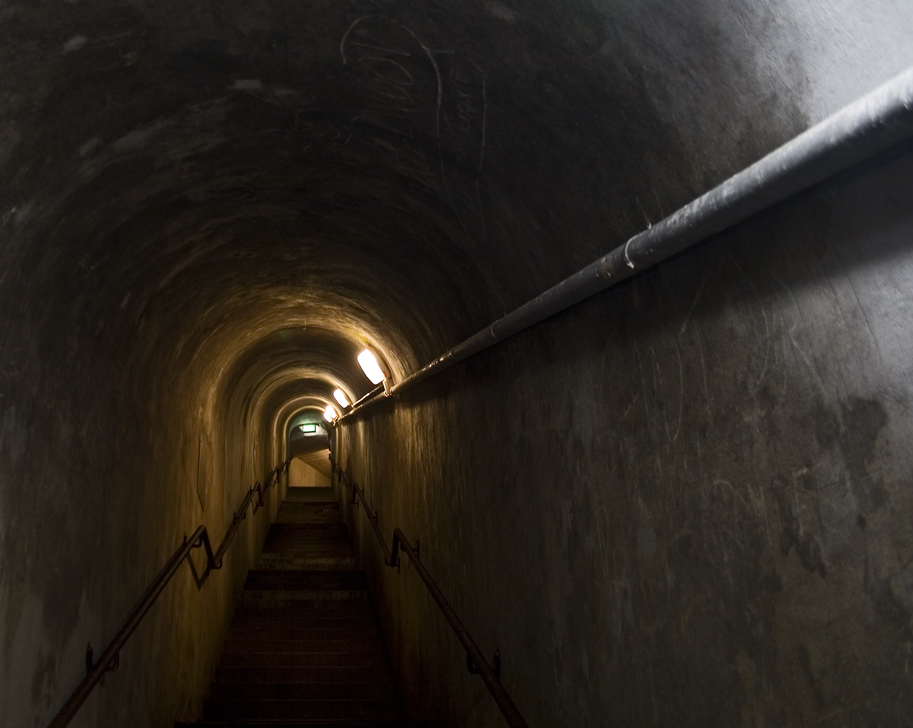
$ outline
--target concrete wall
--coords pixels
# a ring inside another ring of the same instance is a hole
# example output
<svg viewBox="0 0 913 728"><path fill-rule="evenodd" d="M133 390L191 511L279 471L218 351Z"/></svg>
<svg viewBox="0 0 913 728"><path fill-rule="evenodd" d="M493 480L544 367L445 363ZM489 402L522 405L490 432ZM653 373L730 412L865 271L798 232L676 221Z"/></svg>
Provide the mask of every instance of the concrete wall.
<svg viewBox="0 0 913 728"><path fill-rule="evenodd" d="M484 651L503 654L503 682L531 725L782 726L904 725L913 699L913 534L911 316L913 312L913 206L908 205L913 173L907 150L857 177L785 204L636 280L489 351L340 428L334 449L341 463L366 490L388 540L395 525L421 543L421 556ZM467 674L462 649L413 570L385 570L370 527L360 509L347 515L383 609L383 618L410 710L435 725L496 726L502 723L479 678Z"/></svg>
<svg viewBox="0 0 913 728"><path fill-rule="evenodd" d="M106 335L91 346L65 327L51 326L37 332L27 326L44 303L20 294L16 305L5 299L4 311L15 305L18 314L4 320L4 337L18 353L18 377L6 379L0 440L0 495L3 545L0 591L0 702L1 726L44 726L85 674L85 648L90 642L98 656L164 563L199 524L206 524L215 549L253 480L264 480L271 466L265 436L256 428L225 428L225 422L239 421L245 393L221 391L214 408L200 404L200 379L177 365L173 371L154 350L144 359L129 342L135 341L129 321L107 320ZM120 655L120 665L91 696L71 726L167 726L179 717L195 718L209 682L247 569L255 562L282 489L272 491L268 507L244 523L225 558L223 570L214 572L199 592L188 567L182 567ZM30 286L46 291L57 285L53 277L37 274L18 281L6 279L6 290ZM52 317L65 317L51 301ZM78 355L81 345L89 347L81 363ZM197 553L194 558L200 572L204 563Z"/></svg>

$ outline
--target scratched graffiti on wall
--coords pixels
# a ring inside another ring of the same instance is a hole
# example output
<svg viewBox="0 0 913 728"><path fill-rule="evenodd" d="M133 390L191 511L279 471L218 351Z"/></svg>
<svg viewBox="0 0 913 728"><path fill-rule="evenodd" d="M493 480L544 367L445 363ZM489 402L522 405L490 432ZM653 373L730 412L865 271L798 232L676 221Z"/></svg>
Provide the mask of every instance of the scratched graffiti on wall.
<svg viewBox="0 0 913 728"><path fill-rule="evenodd" d="M416 33L401 23L384 16L364 16L351 23L340 42L342 62L349 67L367 103L352 120L353 131L379 152L386 164L411 180L443 196L468 234L478 239L485 239L485 227L479 187L484 157L486 125L485 76L473 63L452 52L433 52Z"/></svg>
<svg viewBox="0 0 913 728"><path fill-rule="evenodd" d="M466 230L479 239L485 239L485 228L479 186L484 158L486 125L486 92L484 75L475 65L455 54L441 55L441 65L443 78L440 114L441 171L450 202Z"/></svg>

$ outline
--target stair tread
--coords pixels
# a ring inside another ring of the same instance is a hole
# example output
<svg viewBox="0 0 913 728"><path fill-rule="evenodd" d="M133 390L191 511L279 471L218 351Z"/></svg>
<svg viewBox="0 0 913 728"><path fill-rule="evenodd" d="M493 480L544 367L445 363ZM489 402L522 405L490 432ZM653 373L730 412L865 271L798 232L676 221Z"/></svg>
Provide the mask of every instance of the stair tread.
<svg viewBox="0 0 913 728"><path fill-rule="evenodd" d="M287 700L261 701L247 700L245 701L208 701L204 706L204 718L210 718L238 720L271 718L276 719L301 719L299 718L330 720L396 720L402 717L398 703L392 700Z"/></svg>
<svg viewBox="0 0 913 728"><path fill-rule="evenodd" d="M369 601L352 601L336 603L335 608L323 602L317 606L302 603L290 606L270 608L252 603L239 605L236 619L239 627L252 623L267 626L273 624L294 624L301 627L349 623L368 618L373 621L373 614Z"/></svg>
<svg viewBox="0 0 913 728"><path fill-rule="evenodd" d="M322 666L300 667L218 667L214 684L238 683L243 682L253 684L312 684L316 683L335 684L347 684L384 683L392 680L392 670L363 665L361 666Z"/></svg>
<svg viewBox="0 0 913 728"><path fill-rule="evenodd" d="M347 570L290 570L258 570L249 572L245 582L245 589L260 590L284 588L289 589L324 589L367 590L367 578L363 571Z"/></svg>
<svg viewBox="0 0 913 728"><path fill-rule="evenodd" d="M273 577L286 579L294 577L297 578L304 578L327 579L332 578L336 572L328 572L321 570L314 570L302 569L285 572L278 574L273 570L267 569L253 569L248 572L248 579L253 578L271 578ZM343 570L338 571L339 578L352 578L352 574L364 576L365 571Z"/></svg>
<svg viewBox="0 0 913 728"><path fill-rule="evenodd" d="M240 618L237 624L233 624L227 640L245 639L286 640L299 640L312 639L317 640L360 639L379 634L379 629L374 619L367 619L364 613L360 614L351 610L337 609L333 611L336 616L333 620L325 618L307 623L305 614L297 614L303 621L292 624L280 619L269 620L258 623L252 618L245 617L243 622ZM362 606L360 601L355 605Z"/></svg>
<svg viewBox="0 0 913 728"><path fill-rule="evenodd" d="M372 654L325 652L321 653L295 652L291 653L227 653L223 655L219 663L219 667L312 667L333 666L350 667L360 666L383 667L386 662L385 656L381 654Z"/></svg>
<svg viewBox="0 0 913 728"><path fill-rule="evenodd" d="M422 725L398 721L386 721L380 722L375 720L359 721L344 720L334 721L328 721L324 719L272 720L223 720L203 720L193 723L175 723L175 728L273 728L284 725L295 726L307 726L314 728L426 728Z"/></svg>
<svg viewBox="0 0 913 728"><path fill-rule="evenodd" d="M240 720L236 721L227 719L211 720L202 720L194 723L176 722L174 728L228 728L274 728L275 726L290 725L310 726L314 728L364 728L368 726L372 728L425 728L425 725L403 722L405 721L378 721L374 720L364 721L341 720L335 721L328 721L324 719L304 719L291 720Z"/></svg>
<svg viewBox="0 0 913 728"><path fill-rule="evenodd" d="M255 684L246 682L238 683L213 683L210 700L294 700L317 699L339 699L343 698L355 700L370 699L391 699L396 693L392 678L384 681L361 683L349 682L265 683Z"/></svg>
<svg viewBox="0 0 913 728"><path fill-rule="evenodd" d="M289 652L293 653L310 652L324 653L328 652L351 653L383 652L383 646L378 635L371 639L346 639L324 640L307 639L303 640L252 640L234 639L227 641L223 648L223 653L282 653Z"/></svg>

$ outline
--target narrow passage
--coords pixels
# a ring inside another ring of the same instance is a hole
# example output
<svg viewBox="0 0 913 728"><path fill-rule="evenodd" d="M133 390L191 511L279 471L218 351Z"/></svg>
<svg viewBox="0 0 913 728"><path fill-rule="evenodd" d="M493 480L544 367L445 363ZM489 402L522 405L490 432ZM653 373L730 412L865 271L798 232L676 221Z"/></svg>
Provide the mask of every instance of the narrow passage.
<svg viewBox="0 0 913 728"><path fill-rule="evenodd" d="M401 705L370 601L364 572L356 570L352 547L331 488L292 488L268 534L259 568L249 573L201 720L194 724L177 723L175 728L206 727L257 728L280 725L395 728L405 726Z"/></svg>

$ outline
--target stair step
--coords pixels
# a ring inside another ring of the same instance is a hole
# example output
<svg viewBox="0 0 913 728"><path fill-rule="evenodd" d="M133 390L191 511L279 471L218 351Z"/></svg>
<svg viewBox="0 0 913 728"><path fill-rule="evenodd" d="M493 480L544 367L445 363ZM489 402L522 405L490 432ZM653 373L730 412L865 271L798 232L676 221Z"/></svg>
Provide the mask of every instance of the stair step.
<svg viewBox="0 0 913 728"><path fill-rule="evenodd" d="M281 591L277 590L261 591L254 590L244 592L242 596L242 606L259 605L266 607L294 607L299 605L315 607L320 606L324 603L328 604L367 601L368 597L367 591Z"/></svg>
<svg viewBox="0 0 913 728"><path fill-rule="evenodd" d="M319 562L332 563L333 559L345 563L354 563L351 547L332 549L302 548L298 549L286 547L280 551L275 552L268 550L263 552L262 559L270 561L284 562L298 560L315 560Z"/></svg>
<svg viewBox="0 0 913 728"><path fill-rule="evenodd" d="M354 571L300 570L285 570L280 572L267 570L251 570L248 575L243 588L251 590L267 590L272 589L295 590L327 590L340 591L367 590L367 581L364 572Z"/></svg>
<svg viewBox="0 0 913 728"><path fill-rule="evenodd" d="M293 508L280 507L277 523L281 524L304 525L337 525L340 521L340 516L338 508L315 508L301 505L297 505Z"/></svg>
<svg viewBox="0 0 913 728"><path fill-rule="evenodd" d="M338 518L339 512L338 504L332 503L294 503L286 502L280 505L279 514L294 515L315 515L319 516L336 515Z"/></svg>
<svg viewBox="0 0 913 728"><path fill-rule="evenodd" d="M303 569L314 570L332 570L355 569L356 565L354 558L340 558L336 557L320 558L289 558L281 560L276 560L266 557L261 559L260 567L276 570L299 570Z"/></svg>
<svg viewBox="0 0 913 728"><path fill-rule="evenodd" d="M268 639L293 639L296 633L304 631L310 634L319 634L319 631L334 630L327 639L335 638L340 633L355 635L376 635L378 627L374 621L367 602L343 603L343 607L355 605L366 607L367 616L359 615L357 610L342 608L319 610L304 610L289 608L279 608L273 611L283 614L289 612L296 613L299 622L291 625L284 619L269 619L263 614L246 617L236 616L236 623L232 625L230 639L255 639L259 636Z"/></svg>
<svg viewBox="0 0 913 728"><path fill-rule="evenodd" d="M345 553L301 551L302 552L285 552L281 558L270 554L263 554L258 567L261 570L274 570L278 567L284 570L311 571L325 571L329 570L346 571L358 570L354 559L351 555L351 550Z"/></svg>
<svg viewBox="0 0 913 728"><path fill-rule="evenodd" d="M276 551L271 547L263 551L263 557L279 560L302 559L337 559L348 560L353 559L351 546L347 545L329 548L324 545L314 545L310 546L304 545L297 547L293 545L280 545Z"/></svg>
<svg viewBox="0 0 913 728"><path fill-rule="evenodd" d="M366 583L363 571L343 569L334 574L333 572L328 573L323 570L315 570L303 569L277 573L267 569L253 569L248 572L247 578L249 583L260 581L264 582L277 581L287 582L293 579L308 581L327 582L335 579L350 582L357 580L361 586Z"/></svg>
<svg viewBox="0 0 913 728"><path fill-rule="evenodd" d="M387 664L383 654L334 652L284 652L280 653L260 652L246 652L244 653L227 653L222 655L219 666L228 668L233 667L309 667L332 666L354 667L359 666L382 668Z"/></svg>
<svg viewBox="0 0 913 728"><path fill-rule="evenodd" d="M276 523L273 528L280 529L268 535L265 545L270 546L277 544L305 544L322 545L328 547L350 544L348 534L341 525L330 526L321 524L317 524L305 527L298 525Z"/></svg>
<svg viewBox="0 0 913 728"><path fill-rule="evenodd" d="M330 614L322 614L321 618L308 621L303 616L301 623L290 626L282 620L267 621L263 620L244 626L240 621L232 627L228 640L254 640L258 639L273 640L319 639L323 640L346 639L377 639L379 633L377 625L372 621L368 623L354 614L346 618L332 620L326 618ZM327 611L346 614L348 610L336 609Z"/></svg>
<svg viewBox="0 0 913 728"><path fill-rule="evenodd" d="M175 728L277 728L277 726L307 726L311 728L427 728L423 725L396 721L389 722L367 721L335 721L300 719L280 721L244 720L240 721L226 720L204 720L194 723L174 723Z"/></svg>
<svg viewBox="0 0 913 728"><path fill-rule="evenodd" d="M317 640L311 639L301 640L231 639L224 644L223 653L240 653L261 652L266 653L307 652L372 653L383 654L383 646L378 636L372 639L355 639L351 638L331 640Z"/></svg>
<svg viewBox="0 0 913 728"><path fill-rule="evenodd" d="M336 497L335 493L331 487L322 488L308 487L288 487L286 494L286 502L290 502L294 503L301 502L314 503L319 502L336 503Z"/></svg>
<svg viewBox="0 0 913 728"><path fill-rule="evenodd" d="M204 706L204 719L259 720L285 720L305 718L312 720L332 721L337 720L395 720L401 716L396 700L343 700L241 700L207 701Z"/></svg>
<svg viewBox="0 0 913 728"><path fill-rule="evenodd" d="M351 554L351 548L337 551L319 551L311 549L292 550L288 549L284 550L281 555L265 552L261 557L260 569L273 568L273 564L289 564L301 561L302 565L296 570L326 570L319 567L310 567L308 563L327 564L339 563L339 571L349 571L354 569L355 561Z"/></svg>
<svg viewBox="0 0 913 728"><path fill-rule="evenodd" d="M334 683L353 684L376 683L386 683L393 679L388 666L381 669L371 666L362 665L358 666L283 667L254 668L250 667L219 667L216 672L216 683L287 684Z"/></svg>
<svg viewBox="0 0 913 728"><path fill-rule="evenodd" d="M291 511L283 509L279 512L277 522L281 524L308 525L335 525L339 520L339 511Z"/></svg>
<svg viewBox="0 0 913 728"><path fill-rule="evenodd" d="M349 535L346 527L340 520L333 524L319 525L310 526L306 529L299 525L293 524L273 523L266 539L297 538L320 536L324 538L338 538L349 542Z"/></svg>
<svg viewBox="0 0 913 728"><path fill-rule="evenodd" d="M385 682L367 682L357 683L341 682L329 683L325 682L256 684L248 683L217 683L213 685L210 699L215 700L244 700L248 699L273 700L349 699L356 700L384 700L396 695L396 689L392 679Z"/></svg>
<svg viewBox="0 0 913 728"><path fill-rule="evenodd" d="M367 620L374 624L374 616L369 601L339 601L325 600L311 605L300 603L288 606L268 608L260 604L250 604L240 603L234 616L238 627L256 626L263 627L278 624L301 627L330 626L343 626L338 623Z"/></svg>
<svg viewBox="0 0 913 728"><path fill-rule="evenodd" d="M301 510L305 511L307 510L322 511L331 510L339 513L339 504L334 501L317 501L311 502L287 500L280 505L281 510L289 510L294 511Z"/></svg>
<svg viewBox="0 0 913 728"><path fill-rule="evenodd" d="M362 639L376 639L379 634L376 625L358 620L344 626L329 626L305 627L294 625L277 624L272 626L250 626L244 629L239 629L233 626L228 641L255 640L288 640L292 641L301 640L319 640L324 641Z"/></svg>
<svg viewBox="0 0 913 728"><path fill-rule="evenodd" d="M289 554L308 553L338 554L348 556L352 555L351 544L345 541L324 539L322 540L303 537L299 538L285 537L275 539L264 544L264 553L285 553Z"/></svg>
<svg viewBox="0 0 913 728"><path fill-rule="evenodd" d="M265 546L270 547L279 544L286 546L291 545L311 545L329 547L339 547L351 543L347 533L341 525L331 526L319 524L308 526L285 524L274 524L273 528L283 529L268 535Z"/></svg>
<svg viewBox="0 0 913 728"><path fill-rule="evenodd" d="M288 549L277 553L265 552L260 559L267 561L278 563L284 563L305 560L313 560L330 563L334 560L344 563L355 563L355 560L351 553L351 549L344 549L320 551L312 549L306 549L296 550Z"/></svg>
<svg viewBox="0 0 913 728"><path fill-rule="evenodd" d="M279 549L288 549L307 548L319 550L333 550L348 554L352 554L352 547L347 534L339 532L339 528L334 528L331 532L323 533L296 533L274 534L263 543L267 553ZM291 528L310 530L326 529L323 525L306 526L294 526Z"/></svg>

